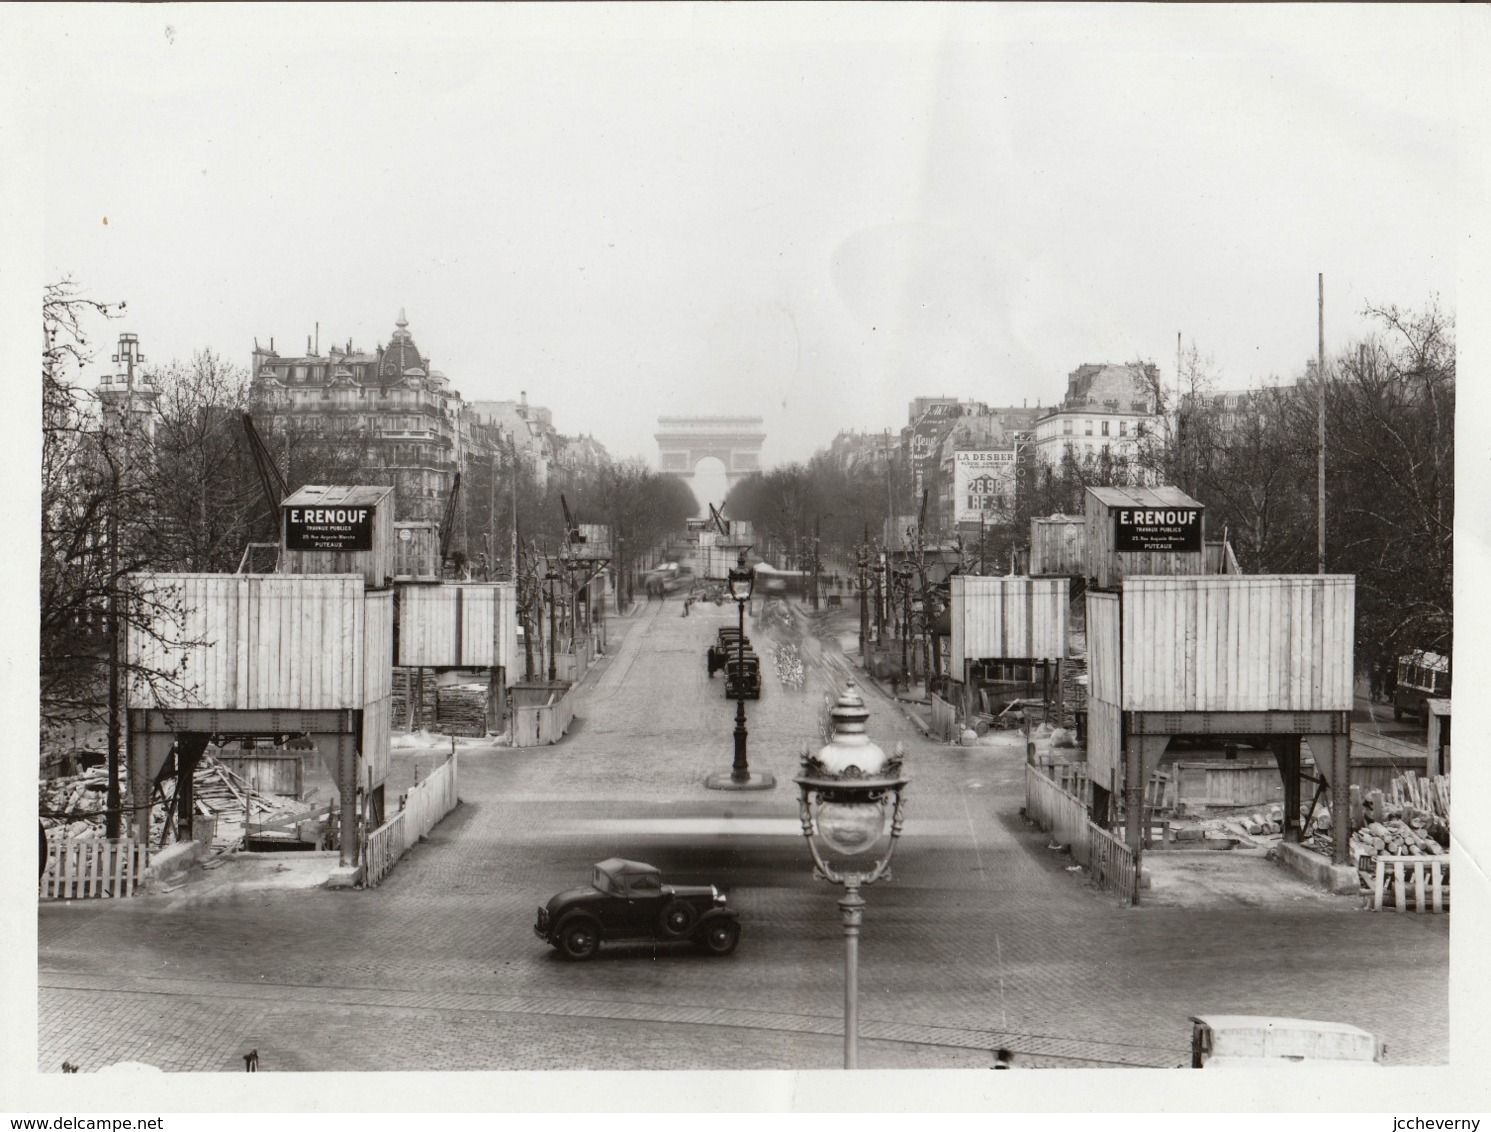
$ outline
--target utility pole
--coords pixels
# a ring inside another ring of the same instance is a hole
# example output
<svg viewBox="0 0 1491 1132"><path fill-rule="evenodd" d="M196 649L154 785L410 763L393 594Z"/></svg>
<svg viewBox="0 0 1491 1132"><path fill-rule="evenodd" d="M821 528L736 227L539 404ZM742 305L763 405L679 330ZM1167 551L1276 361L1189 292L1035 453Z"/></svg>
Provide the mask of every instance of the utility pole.
<svg viewBox="0 0 1491 1132"><path fill-rule="evenodd" d="M1326 541L1326 457L1325 453L1326 435L1325 415L1326 411L1325 373L1323 326L1323 272L1318 277L1318 322L1317 363L1318 403L1317 409L1318 425L1318 457L1317 488L1318 517L1317 544L1317 572L1323 575L1326 570L1325 551Z"/></svg>
<svg viewBox="0 0 1491 1132"><path fill-rule="evenodd" d="M109 521L109 585L107 601L107 613L110 654L108 685L108 728L106 818L106 838L117 841L121 834L123 810L120 779L121 755L125 738L121 696L121 670L126 660L120 614L119 578L121 567L119 544L121 536L120 493L127 488L131 475L131 433L134 426L134 372L136 363L146 361L139 351L138 338L133 332L120 335L118 351L111 359L126 366L126 395L121 434L122 440L121 471L116 463Z"/></svg>
<svg viewBox="0 0 1491 1132"><path fill-rule="evenodd" d="M499 468L499 451L495 447L491 453L491 477L489 485L489 510L486 545L488 558L487 573L487 580L492 580L496 569L495 555L496 541L496 506L495 501Z"/></svg>
<svg viewBox="0 0 1491 1132"><path fill-rule="evenodd" d="M511 548L513 579L516 583L519 577L518 557L519 551L518 524L518 482L519 470L515 435L509 435L509 445L512 464L510 489L512 514L511 519Z"/></svg>

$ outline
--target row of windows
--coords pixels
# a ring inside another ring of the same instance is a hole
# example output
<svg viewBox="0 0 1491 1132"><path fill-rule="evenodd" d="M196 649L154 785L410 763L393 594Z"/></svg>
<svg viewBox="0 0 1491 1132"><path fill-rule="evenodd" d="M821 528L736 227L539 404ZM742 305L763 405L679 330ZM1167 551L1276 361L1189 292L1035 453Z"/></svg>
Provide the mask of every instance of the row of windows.
<svg viewBox="0 0 1491 1132"><path fill-rule="evenodd" d="M1108 419L1096 422L1100 427L1100 435L1105 436L1115 435L1126 438L1129 434L1129 423L1126 419L1118 421L1116 435L1111 428L1112 423ZM1074 434L1074 420L1066 417L1063 421L1063 435L1069 436ZM1084 420L1084 435L1093 437L1095 422L1091 418ZM1135 436L1145 436L1145 425L1142 421L1136 423Z"/></svg>

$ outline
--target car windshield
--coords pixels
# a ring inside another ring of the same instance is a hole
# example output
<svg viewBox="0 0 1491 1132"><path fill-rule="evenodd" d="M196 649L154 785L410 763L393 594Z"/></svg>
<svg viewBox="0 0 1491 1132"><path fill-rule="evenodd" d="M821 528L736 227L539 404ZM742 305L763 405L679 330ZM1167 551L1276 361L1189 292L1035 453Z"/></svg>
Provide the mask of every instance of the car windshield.
<svg viewBox="0 0 1491 1132"><path fill-rule="evenodd" d="M639 874L628 878L630 890L633 895L657 895L661 889L660 878L652 874Z"/></svg>

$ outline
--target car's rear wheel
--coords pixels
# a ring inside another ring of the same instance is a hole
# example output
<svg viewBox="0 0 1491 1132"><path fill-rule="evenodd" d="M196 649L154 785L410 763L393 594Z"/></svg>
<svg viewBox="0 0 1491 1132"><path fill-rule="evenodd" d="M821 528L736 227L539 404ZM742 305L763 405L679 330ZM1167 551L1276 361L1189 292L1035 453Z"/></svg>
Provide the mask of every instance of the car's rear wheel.
<svg viewBox="0 0 1491 1132"><path fill-rule="evenodd" d="M660 928L665 937L672 938L680 938L687 935L694 927L698 919L697 909L686 901L676 900L666 905L660 913Z"/></svg>
<svg viewBox="0 0 1491 1132"><path fill-rule="evenodd" d="M599 924L589 916L576 916L561 924L556 934L559 950L566 959L579 961L591 959L598 950L600 939Z"/></svg>
<svg viewBox="0 0 1491 1132"><path fill-rule="evenodd" d="M734 951L739 941L740 927L737 921L725 919L717 919L707 924L698 937L699 946L711 955L722 956L728 955Z"/></svg>

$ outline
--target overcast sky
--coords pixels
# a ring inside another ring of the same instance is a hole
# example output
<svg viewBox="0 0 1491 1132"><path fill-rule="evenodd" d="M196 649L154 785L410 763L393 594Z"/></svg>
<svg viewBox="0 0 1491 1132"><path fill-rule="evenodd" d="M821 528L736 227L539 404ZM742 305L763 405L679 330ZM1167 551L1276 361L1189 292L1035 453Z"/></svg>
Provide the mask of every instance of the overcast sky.
<svg viewBox="0 0 1491 1132"><path fill-rule="evenodd" d="M468 399L528 397L551 408L560 432L592 433L616 454L655 457L657 416L744 412L766 418L766 462L806 458L840 429L900 427L911 397L941 393L1006 405L1060 399L1067 373L1083 362L1153 360L1173 380L1177 331L1212 358L1224 386L1295 375L1316 349L1316 273L1325 273L1327 349L1360 335L1364 303L1454 304L1468 210L1486 202L1483 129L1465 121L1469 77L1485 66L1485 9L1404 7L598 6L222 8L163 5L8 10L34 37L32 110L41 108L45 273L130 305L127 323L154 362L210 347L246 365L255 339L300 353L319 321L321 345L386 343L402 307L419 347Z"/></svg>

